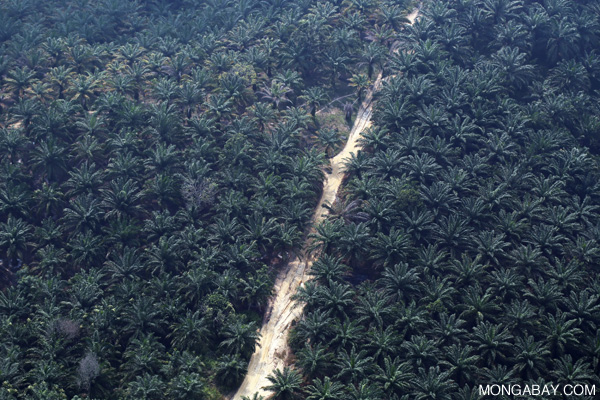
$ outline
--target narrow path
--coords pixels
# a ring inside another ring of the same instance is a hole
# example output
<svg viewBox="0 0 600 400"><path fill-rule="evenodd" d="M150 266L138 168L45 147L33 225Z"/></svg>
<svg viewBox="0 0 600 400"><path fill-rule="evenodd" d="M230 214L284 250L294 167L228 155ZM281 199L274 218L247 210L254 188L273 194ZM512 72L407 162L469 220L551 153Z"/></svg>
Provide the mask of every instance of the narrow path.
<svg viewBox="0 0 600 400"><path fill-rule="evenodd" d="M243 396L252 397L255 392L266 397L270 394L261 388L270 384L266 377L276 369L283 369L289 352L288 343L288 334L291 323L302 315L303 306L291 299L296 292L298 287L309 278L307 274L316 258L306 251L307 242L299 256L294 258L281 270L276 279L274 287L275 297L270 301L266 312L267 318L260 331L261 337L255 352L252 356L248 367L248 371L239 389L230 399L235 400L242 400ZM325 218L329 211L321 206L326 202L333 204L344 176L343 164L345 159L357 151L358 140L362 132L371 125L373 93L381 87L382 78L381 73L371 88L367 93L358 113L344 149L331 160L331 173L326 174L323 192L311 221L311 230ZM407 16L412 25L418 14L418 9Z"/></svg>
<svg viewBox="0 0 600 400"><path fill-rule="evenodd" d="M266 397L267 393L261 387L271 384L266 378L275 368L283 369L288 352L287 339L290 326L293 320L297 319L301 316L303 308L291 299L298 287L308 278L307 273L316 257L310 257L304 248L300 255L291 260L278 275L274 286L275 296L269 304L266 314L269 316L267 322L261 327L259 345L251 358L248 368L248 372L241 386L232 398L234 400L241 400L243 395L250 397L256 392ZM331 160L331 173L327 174L325 178L323 192L311 221L312 229L325 218L328 210L321 206L326 202L333 203L344 176L343 164L345 159L357 151L357 141L363 131L370 126L372 111L372 93L381 85L381 75L379 75L372 88L367 94L360 108L344 149Z"/></svg>

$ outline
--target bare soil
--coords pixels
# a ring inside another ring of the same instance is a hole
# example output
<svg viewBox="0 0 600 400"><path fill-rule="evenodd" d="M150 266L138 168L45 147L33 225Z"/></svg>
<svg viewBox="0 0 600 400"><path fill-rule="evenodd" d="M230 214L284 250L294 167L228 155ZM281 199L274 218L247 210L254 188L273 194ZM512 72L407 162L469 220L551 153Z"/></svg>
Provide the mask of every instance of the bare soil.
<svg viewBox="0 0 600 400"><path fill-rule="evenodd" d="M298 287L310 278L307 273L317 257L306 252L307 242L301 254L283 267L275 281L274 290L276 294L271 300L266 311L267 319L260 331L261 337L256 350L252 356L248 368L248 372L242 384L236 393L231 398L235 400L241 400L243 395L250 397L257 392L265 397L268 393L261 388L270 384L266 377L276 369L283 369L290 351L288 347L288 332L293 321L298 319L302 314L303 306L291 299ZM360 108L344 149L331 160L331 172L326 175L323 192L311 221L312 228L317 225L327 216L327 210L321 206L326 202L333 204L336 198L337 192L344 177L344 170L343 165L346 158L357 151L357 141L363 131L370 126L372 111L372 93L381 83L381 74L371 89L367 94Z"/></svg>
<svg viewBox="0 0 600 400"><path fill-rule="evenodd" d="M262 388L270 384L266 377L276 369L283 369L290 354L290 350L288 346L288 336L292 323L301 317L303 310L303 306L292 299L298 288L311 277L307 274L318 255L310 254L306 249L311 242L307 241L299 256L294 258L282 268L276 279L274 287L275 296L270 300L265 316L265 321L260 331L261 337L256 350L251 358L245 378L237 392L228 398L235 400L242 400L243 395L250 398L256 393L266 397L270 394ZM324 203L333 204L336 199L337 193L345 174L343 166L346 159L358 150L358 140L362 132L371 125L373 93L381 87L382 78L381 73L366 95L358 112L346 144L342 151L330 160L331 164L331 172L326 174L323 192L311 221L311 230L327 217L328 210L322 207ZM418 16L419 10L411 12L407 17L412 25Z"/></svg>

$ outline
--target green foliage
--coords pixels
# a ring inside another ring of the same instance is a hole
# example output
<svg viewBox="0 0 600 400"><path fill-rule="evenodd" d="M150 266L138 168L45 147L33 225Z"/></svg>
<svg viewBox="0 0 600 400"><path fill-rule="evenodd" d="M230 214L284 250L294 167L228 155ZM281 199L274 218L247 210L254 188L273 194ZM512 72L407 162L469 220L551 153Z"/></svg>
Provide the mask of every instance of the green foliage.
<svg viewBox="0 0 600 400"><path fill-rule="evenodd" d="M347 160L345 184L334 204L327 204L330 214L310 236L310 249L320 254L312 269L313 280L301 287L296 298L305 304L304 314L290 336L297 364L306 379L305 398L398 399L475 399L479 383L554 382L567 376L573 382L598 385L598 278L599 174L597 133L598 91L596 48L599 31L597 6L586 3L519 1L428 1L423 2L416 23L402 29L397 42L381 26L366 33L373 42L360 57L367 70L353 75L350 84L360 89L373 74L372 68L380 63L385 74L382 89L377 93L372 127L362 133L361 150ZM402 16L391 4L374 12L390 26L402 23ZM374 1L351 1L353 9L378 9ZM389 57L379 50L389 45L394 50Z"/></svg>
<svg viewBox="0 0 600 400"><path fill-rule="evenodd" d="M0 3L0 377L2 398L216 399L240 383L258 339L257 329L278 267L299 249L319 195L326 162L342 145L344 134L341 114L316 114L319 108L342 95L349 113L381 71L385 83L377 95L372 128L362 134L362 149L347 160L345 185L327 218L310 236L310 250L321 254L308 281L296 296L308 306L291 336L298 367L274 371L268 388L276 398L375 399L473 398L477 383L506 380L597 383L600 370L599 312L599 113L598 8L593 2L529 1L424 1L416 24L407 28L402 2L385 0L172 2L27 0Z"/></svg>
<svg viewBox="0 0 600 400"><path fill-rule="evenodd" d="M343 2L266 2L254 1L218 2L58 1L27 0L0 3L0 313L1 321L0 360L8 360L0 369L1 397L128 399L155 398L218 399L241 381L258 339L257 328L270 296L277 268L299 249L322 188L326 155L341 147L343 134L330 134L318 143L316 110L341 92L353 99L365 92L366 79L359 80L355 94L348 79L381 69L381 52L369 50L366 65L362 53L373 46L363 36L381 22Z"/></svg>

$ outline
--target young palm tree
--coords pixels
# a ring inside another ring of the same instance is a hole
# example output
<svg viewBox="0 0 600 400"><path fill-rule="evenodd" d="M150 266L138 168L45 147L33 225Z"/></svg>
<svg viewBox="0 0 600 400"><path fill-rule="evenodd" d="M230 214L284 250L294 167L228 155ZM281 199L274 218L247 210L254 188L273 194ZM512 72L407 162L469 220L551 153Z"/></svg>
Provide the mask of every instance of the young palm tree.
<svg viewBox="0 0 600 400"><path fill-rule="evenodd" d="M334 152L339 145L343 143L344 137L338 133L337 129L329 128L321 128L317 133L317 140L324 149L328 157L331 158L334 156Z"/></svg>
<svg viewBox="0 0 600 400"><path fill-rule="evenodd" d="M358 96L359 103L362 102L362 98L363 96L364 90L368 88L371 84L370 78L366 75L362 74L354 74L350 79L350 85L356 88Z"/></svg>
<svg viewBox="0 0 600 400"><path fill-rule="evenodd" d="M283 103L291 103L291 100L286 96L292 92L292 90L279 81L273 80L270 86L265 85L259 93L262 93L263 98L271 102L275 110L279 109L280 105Z"/></svg>
<svg viewBox="0 0 600 400"><path fill-rule="evenodd" d="M314 123L316 119L316 114L317 108L328 101L329 97L326 92L322 87L318 86L314 86L308 88L302 92L300 99L304 101L308 105Z"/></svg>

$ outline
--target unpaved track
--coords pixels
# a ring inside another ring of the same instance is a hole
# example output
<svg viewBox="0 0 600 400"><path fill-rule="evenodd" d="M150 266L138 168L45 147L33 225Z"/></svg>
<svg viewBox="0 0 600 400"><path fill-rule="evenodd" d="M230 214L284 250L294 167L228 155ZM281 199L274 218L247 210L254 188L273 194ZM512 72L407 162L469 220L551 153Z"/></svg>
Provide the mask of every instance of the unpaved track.
<svg viewBox="0 0 600 400"><path fill-rule="evenodd" d="M245 378L237 392L230 398L234 400L241 400L243 396L252 397L256 392L266 397L270 394L261 388L270 384L266 377L276 369L284 369L289 350L287 343L291 323L302 315L303 308L301 304L291 300L299 286L309 278L308 273L316 257L310 255L306 249L308 240L300 255L294 258L279 272L274 285L275 297L271 299L266 311L267 321L263 325L260 331L261 338L255 351L251 358ZM311 221L311 230L326 217L328 210L321 206L326 202L333 204L344 176L343 161L357 151L357 142L362 132L371 125L373 94L381 85L382 78L381 73L368 92L359 110L346 144L343 150L331 160L331 173L327 174L325 178L323 192ZM406 17L413 23L418 14L418 9Z"/></svg>
<svg viewBox="0 0 600 400"><path fill-rule="evenodd" d="M261 388L270 384L266 377L276 369L283 369L288 352L287 339L290 326L293 320L297 319L301 316L303 307L291 299L298 287L308 278L307 274L315 258L309 255L305 248L298 257L291 260L277 276L274 287L276 295L270 302L266 312L268 319L261 329L259 345L251 358L248 368L248 372L241 386L232 398L234 400L241 400L243 395L250 397L256 392L266 397L267 393ZM331 173L327 174L325 178L323 192L311 221L312 232L315 226L325 218L328 210L321 206L325 203L333 203L344 176L343 164L345 159L357 151L357 141L363 131L371 125L373 88L367 94L360 108L344 149L331 160ZM381 85L381 74L372 87L376 90Z"/></svg>

